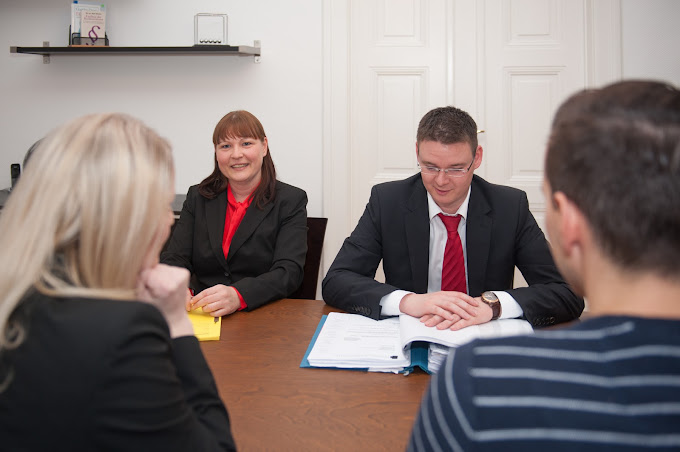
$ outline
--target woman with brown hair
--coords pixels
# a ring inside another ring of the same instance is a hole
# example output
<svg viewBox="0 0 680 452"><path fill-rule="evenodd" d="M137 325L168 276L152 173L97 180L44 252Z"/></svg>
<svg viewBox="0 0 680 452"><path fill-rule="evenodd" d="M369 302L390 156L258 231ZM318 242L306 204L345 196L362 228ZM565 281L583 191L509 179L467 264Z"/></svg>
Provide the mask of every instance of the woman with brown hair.
<svg viewBox="0 0 680 452"><path fill-rule="evenodd" d="M247 111L233 111L224 116L217 124L213 133L214 155L214 171L198 185L189 188L180 217L161 257L163 263L187 268L192 274L190 286L194 296L187 302L187 310L200 308L216 317L230 314L238 310L252 310L269 302L289 296L301 285L307 246L307 196L303 190L278 181L267 138L262 125L256 117Z"/></svg>

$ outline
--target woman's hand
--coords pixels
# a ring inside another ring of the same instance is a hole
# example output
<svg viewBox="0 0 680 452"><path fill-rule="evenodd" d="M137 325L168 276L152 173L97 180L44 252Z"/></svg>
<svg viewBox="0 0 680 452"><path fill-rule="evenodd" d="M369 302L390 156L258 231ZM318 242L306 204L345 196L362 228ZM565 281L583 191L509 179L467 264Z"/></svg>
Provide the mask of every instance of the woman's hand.
<svg viewBox="0 0 680 452"><path fill-rule="evenodd" d="M203 307L203 311L215 317L228 315L239 309L241 305L239 295L233 287L219 284L201 291L190 300L190 309L193 310Z"/></svg>
<svg viewBox="0 0 680 452"><path fill-rule="evenodd" d="M185 308L188 296L187 290L190 274L187 269L161 264L141 271L137 286L137 295L139 299L155 306L161 311L169 326L171 337L189 336L194 334L192 325L187 315Z"/></svg>

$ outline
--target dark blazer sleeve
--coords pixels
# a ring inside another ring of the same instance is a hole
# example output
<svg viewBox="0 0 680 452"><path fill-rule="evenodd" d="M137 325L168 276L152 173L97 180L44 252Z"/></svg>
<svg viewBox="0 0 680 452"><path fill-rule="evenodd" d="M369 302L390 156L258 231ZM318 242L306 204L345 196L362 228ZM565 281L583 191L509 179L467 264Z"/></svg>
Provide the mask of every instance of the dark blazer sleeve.
<svg viewBox="0 0 680 452"><path fill-rule="evenodd" d="M545 236L530 211L526 193L514 188L489 183L476 176L473 180L468 213L467 238L469 295L476 297L486 290L506 291L516 300L523 310L525 318L534 326L541 327L569 321L579 317L584 307L583 299L575 295L556 268ZM513 289L514 272L515 266L519 269L529 286Z"/></svg>
<svg viewBox="0 0 680 452"><path fill-rule="evenodd" d="M519 269L529 286L506 290L518 303L522 307L525 317L534 327L541 327L570 321L579 317L584 309L584 300L576 295L562 277L555 264L546 238L530 211L526 194L522 193L518 204L520 228L515 243L515 266Z"/></svg>
<svg viewBox="0 0 680 452"><path fill-rule="evenodd" d="M327 304L351 313L358 313L378 320L381 315L380 298L398 289L422 293L427 292L427 269L429 228L425 190L421 182L418 188L419 179L411 178L407 180L377 185L372 188L370 199L355 229L344 242L322 283L323 298ZM386 280L382 283L375 280L375 273L382 259ZM424 207L419 201L421 197L425 200Z"/></svg>
<svg viewBox="0 0 680 452"><path fill-rule="evenodd" d="M375 319L379 319L380 311L379 300L385 295L397 289L388 287L374 279L376 271L382 258L382 238L380 234L380 209L374 186L368 204L355 229L343 244L322 282L322 296L327 304L351 313L358 313Z"/></svg>
<svg viewBox="0 0 680 452"><path fill-rule="evenodd" d="M192 273L191 286L196 293L218 284L232 286L238 290L250 310L292 294L301 285L307 249L307 194L299 188L277 181L275 199L261 208L253 204L248 209L232 240L227 259L222 251L222 242L227 204L226 191L210 200L200 195L197 186L190 187L178 221L161 257L161 262L186 268Z"/></svg>
<svg viewBox="0 0 680 452"><path fill-rule="evenodd" d="M124 310L131 313L127 319L116 319L127 327L118 331L106 354L96 357L105 363L98 378L101 382L93 396L94 415L92 416L94 441L98 450L235 451L228 414L220 398L210 370L195 337L184 337L171 340L167 326L159 311L150 305L135 303L139 308Z"/></svg>

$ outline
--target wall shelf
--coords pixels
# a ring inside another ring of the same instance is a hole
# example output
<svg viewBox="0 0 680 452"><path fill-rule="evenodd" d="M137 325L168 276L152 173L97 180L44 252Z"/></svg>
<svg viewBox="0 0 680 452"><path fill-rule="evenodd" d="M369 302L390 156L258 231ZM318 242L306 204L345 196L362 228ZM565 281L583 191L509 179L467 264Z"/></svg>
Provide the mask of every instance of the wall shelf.
<svg viewBox="0 0 680 452"><path fill-rule="evenodd" d="M156 47L123 47L103 46L81 47L50 47L48 42L44 42L42 47L26 47L10 46L10 53L18 53L43 55L43 62L47 64L51 55L161 55L165 54L170 55L223 55L246 56L253 56L256 63L260 62L260 53L261 49L259 41L255 41L254 46L201 45L188 46Z"/></svg>

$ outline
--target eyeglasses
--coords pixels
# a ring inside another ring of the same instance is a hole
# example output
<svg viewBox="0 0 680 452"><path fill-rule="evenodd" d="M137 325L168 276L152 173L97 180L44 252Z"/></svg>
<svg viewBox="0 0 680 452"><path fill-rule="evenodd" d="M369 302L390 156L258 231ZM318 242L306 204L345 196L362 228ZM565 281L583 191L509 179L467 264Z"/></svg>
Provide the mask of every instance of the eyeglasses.
<svg viewBox="0 0 680 452"><path fill-rule="evenodd" d="M462 177L466 175L470 171L471 167L474 162L474 157L470 165L466 168L452 168L444 169L433 166L427 165L422 167L418 161L418 165L422 173L437 176L441 172L443 172L445 176L454 177Z"/></svg>

